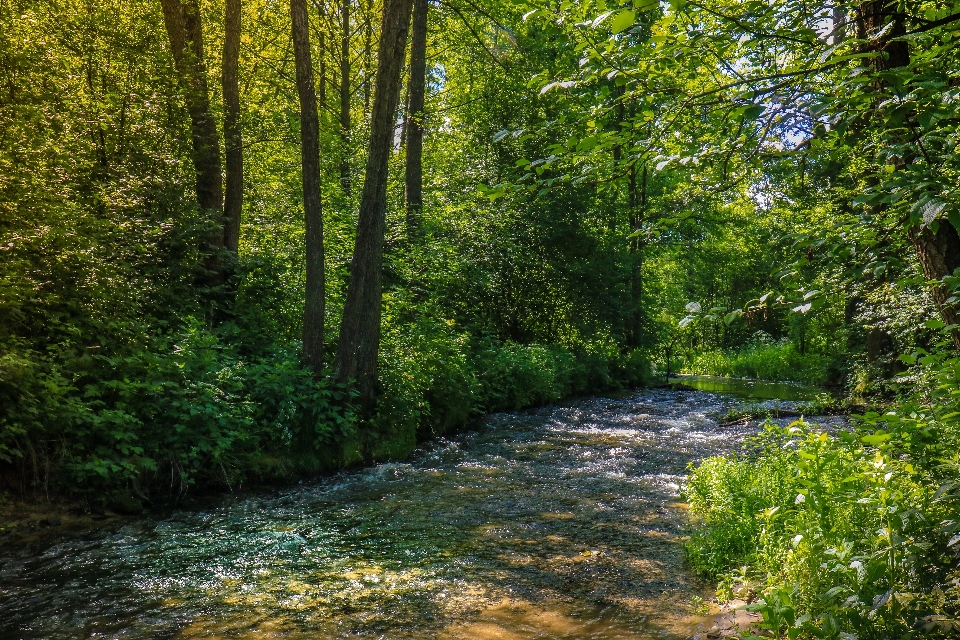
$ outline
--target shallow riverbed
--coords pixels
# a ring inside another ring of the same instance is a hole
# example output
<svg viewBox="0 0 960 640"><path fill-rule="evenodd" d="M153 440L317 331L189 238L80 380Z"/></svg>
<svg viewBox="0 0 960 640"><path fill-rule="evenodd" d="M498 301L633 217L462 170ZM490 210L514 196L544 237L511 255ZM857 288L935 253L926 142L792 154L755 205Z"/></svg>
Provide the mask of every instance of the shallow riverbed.
<svg viewBox="0 0 960 640"><path fill-rule="evenodd" d="M684 566L680 540L683 516L678 490L689 462L738 447L744 435L756 429L749 423L719 427L715 418L740 401L699 391L647 390L612 398L592 398L527 412L491 415L481 430L431 444L410 461L343 473L279 492L223 500L215 507L118 522L106 528L39 548L0 552L0 638L440 638L489 639L553 638L604 639L688 638L705 633L713 619L693 614L693 596L709 597L709 586L695 579Z"/></svg>

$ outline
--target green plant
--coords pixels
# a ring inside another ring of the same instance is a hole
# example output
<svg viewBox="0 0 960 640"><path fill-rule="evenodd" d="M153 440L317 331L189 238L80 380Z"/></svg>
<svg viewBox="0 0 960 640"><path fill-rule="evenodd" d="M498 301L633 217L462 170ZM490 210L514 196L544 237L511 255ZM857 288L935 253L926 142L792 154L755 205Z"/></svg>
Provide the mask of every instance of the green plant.
<svg viewBox="0 0 960 640"><path fill-rule="evenodd" d="M827 375L831 360L829 356L813 352L801 353L794 344L787 342L778 342L773 344L755 343L740 350L715 350L698 353L684 366L683 373L689 373L795 382L811 384L824 384L831 381Z"/></svg>
<svg viewBox="0 0 960 640"><path fill-rule="evenodd" d="M841 631L876 638L895 630L905 633L933 615L949 617L950 607L932 608L930 594L947 590L948 569L955 556L947 550L957 504L941 499L951 490L938 479L929 457L916 458L916 438L927 438L930 423L913 416L894 429L879 429L868 421L860 431L820 432L799 421L786 428L769 425L748 445L750 454L744 458L709 458L694 470L684 490L696 523L687 546L689 558L698 571L719 578L726 592L746 574L767 588L753 608L764 616L765 629L793 639L805 631L817 637L837 637ZM926 448L935 452L938 447L929 441Z"/></svg>

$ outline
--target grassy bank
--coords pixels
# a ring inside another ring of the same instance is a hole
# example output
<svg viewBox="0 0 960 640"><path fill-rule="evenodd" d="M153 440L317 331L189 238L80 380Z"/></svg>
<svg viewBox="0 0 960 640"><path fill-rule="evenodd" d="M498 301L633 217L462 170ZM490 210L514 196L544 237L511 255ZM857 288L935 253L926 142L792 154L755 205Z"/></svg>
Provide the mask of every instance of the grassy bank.
<svg viewBox="0 0 960 640"><path fill-rule="evenodd" d="M754 603L749 607L763 615L764 627L776 638L899 638L923 636L954 638L960 633L960 572L957 568L960 521L960 459L957 455L958 430L955 416L903 405L898 412L867 415L855 430L829 433L800 421L786 429L770 426L748 444L746 455L708 458L693 471L684 490L694 523L687 546L689 561L698 572L717 580L720 600L742 597Z"/></svg>
<svg viewBox="0 0 960 640"><path fill-rule="evenodd" d="M831 383L831 358L825 354L807 352L803 354L792 344L785 341L772 344L753 344L736 351L716 350L698 353L689 358L683 367L681 373L748 378L773 381L784 381L818 385Z"/></svg>
<svg viewBox="0 0 960 640"><path fill-rule="evenodd" d="M522 344L475 337L456 331L450 323L422 318L418 323L388 331L382 355L382 392L377 415L360 429L346 393L323 376L318 380L300 366L296 352L265 344L251 352L248 341L235 341L236 328L212 330L190 320L169 337L155 336L124 347L105 349L65 349L42 353L23 348L7 350L0 362L0 493L11 499L71 499L93 508L136 512L145 501L165 501L190 492L230 490L254 483L283 481L353 465L408 456L419 441L464 427L485 412L518 409L557 400L566 396L641 384L647 378L647 360L638 352L623 356L613 345L593 344L574 346Z"/></svg>

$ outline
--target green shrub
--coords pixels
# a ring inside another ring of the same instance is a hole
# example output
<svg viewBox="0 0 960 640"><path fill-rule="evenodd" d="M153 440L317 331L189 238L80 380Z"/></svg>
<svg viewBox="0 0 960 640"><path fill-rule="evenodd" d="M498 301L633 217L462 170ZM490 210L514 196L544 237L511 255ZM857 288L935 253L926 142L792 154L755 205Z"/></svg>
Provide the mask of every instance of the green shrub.
<svg viewBox="0 0 960 640"><path fill-rule="evenodd" d="M791 343L780 342L772 344L753 344L739 351L729 351L717 350L696 354L683 369L684 373L748 378L777 381L786 381L810 384L825 384L831 382L829 374L832 363L830 356L810 352L803 354Z"/></svg>
<svg viewBox="0 0 960 640"><path fill-rule="evenodd" d="M649 362L644 353L637 350L622 355L607 342L599 342L570 349L561 346L504 342L488 337L474 338L458 329L452 320L439 319L428 313L419 313L411 323L385 326L380 365L382 393L378 401L376 417L358 444L363 457L374 460L400 459L408 455L420 440L461 428L485 412L520 409L552 402L571 395L641 384L649 378Z"/></svg>
<svg viewBox="0 0 960 640"><path fill-rule="evenodd" d="M791 627L794 634L836 638L842 630L862 638L899 637L925 627L949 629L960 614L960 600L950 572L958 557L948 544L959 515L957 500L946 498L952 486L911 454L912 442L931 422L923 419L877 421L883 416L873 416L862 431L833 434L817 431L801 421L784 428L768 424L762 434L751 442L752 454L749 458L710 457L694 469L684 490L694 524L686 550L694 568L728 586L735 580L752 579L766 594L756 605L771 630ZM781 616L787 610L795 611L791 622ZM896 429L878 429L880 422L887 427L896 422Z"/></svg>
<svg viewBox="0 0 960 640"><path fill-rule="evenodd" d="M172 338L155 338L142 345L109 354L62 351L42 355L28 350L7 352L0 360L0 461L24 466L35 487L85 493L101 493L107 488L146 484L158 474L176 478L179 490L198 481L227 485L262 473L258 463L271 455L286 458L289 469L302 464L314 469L335 467L341 454L338 446L353 432L352 416L342 408L343 392L313 378L311 373L301 368L294 354L276 350L268 355L248 360L239 357L213 333L191 320Z"/></svg>
<svg viewBox="0 0 960 640"><path fill-rule="evenodd" d="M507 342L502 344L486 341L475 352L472 360L480 386L480 409L487 411L514 410L557 400L569 392L569 381L574 373L572 369L572 358L568 352L539 345L523 345Z"/></svg>

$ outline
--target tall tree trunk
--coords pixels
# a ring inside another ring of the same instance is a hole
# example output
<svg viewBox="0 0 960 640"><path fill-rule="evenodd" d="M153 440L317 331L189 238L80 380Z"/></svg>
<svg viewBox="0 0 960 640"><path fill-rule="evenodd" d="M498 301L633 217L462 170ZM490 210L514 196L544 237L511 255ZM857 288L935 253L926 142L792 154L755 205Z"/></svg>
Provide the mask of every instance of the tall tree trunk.
<svg viewBox="0 0 960 640"><path fill-rule="evenodd" d="M631 268L631 303L632 307L631 324L632 347L637 348L641 346L643 338L643 264L645 243L637 236L630 239L630 250L632 255ZM631 233L639 232L646 216L647 202L648 171L645 163L641 172L639 199L632 193L631 200L636 208L631 207ZM635 194L636 188L635 170L631 168L631 189Z"/></svg>
<svg viewBox="0 0 960 640"><path fill-rule="evenodd" d="M192 157L196 173L196 193L199 206L203 211L214 212L222 226L223 206L223 192L219 146L219 137L215 120L211 111L206 75L200 13L198 0L161 0L165 25L181 88L191 120L191 128L193 152ZM222 247L224 234L221 226L210 238L215 250Z"/></svg>
<svg viewBox="0 0 960 640"><path fill-rule="evenodd" d="M319 45L320 59L319 97L319 103L321 107L325 109L327 104L327 100L326 89L327 85L326 70L326 36L325 32L321 30L319 35L320 39Z"/></svg>
<svg viewBox="0 0 960 640"><path fill-rule="evenodd" d="M393 145L394 125L400 90L401 71L404 62L407 34L409 27L412 0L385 0L384 4L368 154L359 211L358 228L351 273L344 309L335 369L338 381L345 383L355 380L363 413L370 414L375 403L382 299L382 263L385 223L388 162Z"/></svg>
<svg viewBox="0 0 960 640"><path fill-rule="evenodd" d="M304 364L313 368L314 376L320 376L323 366L324 308L325 284L323 230L319 157L319 121L310 46L306 0L291 0L290 6L297 86L300 104L301 159L305 226L306 277L305 306L303 328L303 350Z"/></svg>
<svg viewBox="0 0 960 640"><path fill-rule="evenodd" d="M225 0L225 32L222 65L222 82L224 109L225 180L224 211L224 247L236 256L238 252L240 232L243 191L243 160L242 137L240 121L239 72L239 56L241 29L241 0Z"/></svg>
<svg viewBox="0 0 960 640"><path fill-rule="evenodd" d="M867 40L890 23L892 24L883 37L869 40L868 49L880 54L873 59L873 65L880 72L910 65L910 53L909 42L900 38L906 33L903 14L897 12L896 5L886 0L872 0L859 4L856 22L858 38ZM938 281L954 272L960 265L960 234L946 218L937 220L938 226L936 233L927 226L911 227L908 232L926 279L933 281ZM949 325L959 325L960 321L956 306L947 303L948 291L942 284L931 287L931 293L945 323ZM951 333L955 347L960 351L960 331L954 329ZM907 157L902 160L903 165L909 164L913 158Z"/></svg>
<svg viewBox="0 0 960 640"><path fill-rule="evenodd" d="M342 154L340 167L341 181L344 192L349 198L352 194L349 140L350 142L351 118L350 108L351 100L351 58L350 43L351 33L350 26L350 0L342 0L341 17L340 85L340 132L342 144Z"/></svg>
<svg viewBox="0 0 960 640"><path fill-rule="evenodd" d="M407 238L412 241L420 238L421 228L421 214L423 203L422 193L423 171L422 162L424 127L424 113L426 82L426 60L428 0L413 0L413 13L411 39L410 70L405 132L406 138L405 193Z"/></svg>
<svg viewBox="0 0 960 640"><path fill-rule="evenodd" d="M365 4L364 39L364 47L363 70L364 75L363 90L363 112L365 117L369 113L372 90L371 74L373 31L373 0L368 0Z"/></svg>

